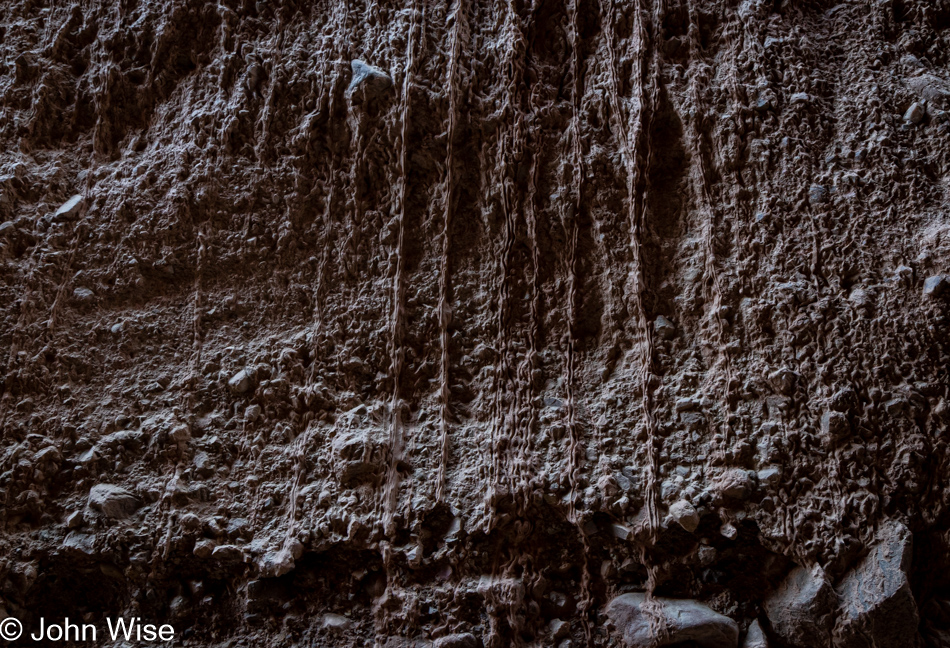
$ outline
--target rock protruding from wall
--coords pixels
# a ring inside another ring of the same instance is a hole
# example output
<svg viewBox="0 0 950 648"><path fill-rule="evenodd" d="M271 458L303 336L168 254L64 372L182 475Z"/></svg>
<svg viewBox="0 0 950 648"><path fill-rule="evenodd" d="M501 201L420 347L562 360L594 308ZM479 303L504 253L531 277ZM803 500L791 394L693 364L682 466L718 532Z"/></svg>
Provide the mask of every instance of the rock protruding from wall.
<svg viewBox="0 0 950 648"><path fill-rule="evenodd" d="M915 646L919 620L917 606L908 581L908 572L912 558L912 534L902 523L893 522L884 526L879 533L877 541L867 556L843 578L837 589L841 605L835 644L841 648L910 648Z"/></svg>
<svg viewBox="0 0 950 648"><path fill-rule="evenodd" d="M621 636L626 648L650 648L692 642L704 648L734 648L738 645L739 629L735 621L694 600L683 600L663 598L649 598L643 593L628 593L615 598L608 604L606 612L609 619Z"/></svg>
<svg viewBox="0 0 950 648"><path fill-rule="evenodd" d="M836 606L835 593L822 568L817 565L810 569L803 567L796 568L789 574L780 586L766 601L764 607L773 631L787 644L796 648L807 648L830 645L831 633L834 621L834 611Z"/></svg>

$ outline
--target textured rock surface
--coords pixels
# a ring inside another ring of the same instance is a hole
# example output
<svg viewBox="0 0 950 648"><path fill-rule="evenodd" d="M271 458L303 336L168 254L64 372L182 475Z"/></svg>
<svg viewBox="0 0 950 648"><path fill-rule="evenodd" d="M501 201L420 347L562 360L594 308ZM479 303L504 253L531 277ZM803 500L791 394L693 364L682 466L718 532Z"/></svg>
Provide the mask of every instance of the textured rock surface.
<svg viewBox="0 0 950 648"><path fill-rule="evenodd" d="M914 647L919 618L917 608L908 578L913 552L912 536L907 528L899 523L891 523L880 530L878 539L868 555L852 570L848 572L838 587L841 609L837 643L843 646L887 648Z"/></svg>
<svg viewBox="0 0 950 648"><path fill-rule="evenodd" d="M822 568L817 565L810 569L799 567L793 570L774 593L765 601L764 608L773 631L787 644L801 648L831 644L831 634L837 603L835 593Z"/></svg>
<svg viewBox="0 0 950 648"><path fill-rule="evenodd" d="M946 0L554 0L369 2L365 0L7 0L0 13L0 610L23 619L132 617L171 624L190 645L423 646L455 636L487 646L616 646L603 618L608 601L631 592L702 603L747 630L797 565L820 565L828 584L846 593L879 529L898 519L913 532L915 551L893 613L906 639L916 638L910 603L919 609L921 639L935 646L950 634L948 331L950 256L950 7ZM91 500L97 484L125 489L120 499ZM774 646L783 625L762 624Z"/></svg>
<svg viewBox="0 0 950 648"><path fill-rule="evenodd" d="M623 637L624 645L630 648L645 648L694 642L703 648L737 648L739 632L736 622L695 601L659 598L649 599L643 594L632 593L622 595L609 602L605 613Z"/></svg>

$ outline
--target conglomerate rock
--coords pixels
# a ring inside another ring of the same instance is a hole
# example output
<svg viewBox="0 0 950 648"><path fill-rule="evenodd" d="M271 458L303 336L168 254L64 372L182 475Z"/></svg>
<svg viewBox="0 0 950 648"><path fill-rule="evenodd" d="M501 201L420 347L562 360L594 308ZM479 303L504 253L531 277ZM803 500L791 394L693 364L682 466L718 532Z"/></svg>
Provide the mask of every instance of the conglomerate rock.
<svg viewBox="0 0 950 648"><path fill-rule="evenodd" d="M608 622L608 603L631 596L709 611L753 645L945 645L950 637L948 326L950 259L950 4L945 0L447 0L391 2L372 0L6 0L0 10L0 611L34 630L42 617L102 625L120 616L173 625L177 641L196 646L620 646L625 637ZM820 585L797 616L769 605L814 572ZM905 553L878 543L899 527Z"/></svg>

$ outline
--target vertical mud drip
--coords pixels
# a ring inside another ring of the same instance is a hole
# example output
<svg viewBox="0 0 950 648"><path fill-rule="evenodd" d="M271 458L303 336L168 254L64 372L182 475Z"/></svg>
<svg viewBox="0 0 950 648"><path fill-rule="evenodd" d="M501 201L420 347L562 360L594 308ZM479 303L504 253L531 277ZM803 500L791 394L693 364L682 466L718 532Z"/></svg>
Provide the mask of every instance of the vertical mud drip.
<svg viewBox="0 0 950 648"><path fill-rule="evenodd" d="M581 471L582 451L576 415L577 402L576 387L577 339L578 259L579 220L584 201L583 190L585 161L581 139L579 114L583 87L580 57L581 43L578 22L578 5L581 0L571 0L569 25L571 46L570 62L571 80L571 115L570 124L572 179L571 200L566 206L563 221L568 232L567 290L568 330L566 368L566 420L569 456L567 465L569 489L568 514L580 537L585 556L589 555L590 543L584 522L580 517L576 508L578 495L577 490ZM590 593L591 573L587 559L581 563L581 600L579 604L582 627L586 642L589 646L592 636L588 616L592 602Z"/></svg>
<svg viewBox="0 0 950 648"><path fill-rule="evenodd" d="M443 501L445 497L446 472L450 456L449 423L451 415L450 404L450 350L449 327L452 320L452 308L450 303L451 269L450 259L451 247L450 237L455 197L455 143L457 124L459 117L458 97L460 90L459 68L462 51L463 33L467 22L465 0L456 0L451 16L452 25L449 38L449 56L447 73L448 114L446 128L446 149L443 222L442 227L441 254L439 268L439 295L438 308L440 347L439 392L439 424L440 428L439 459L436 481L436 500Z"/></svg>
<svg viewBox="0 0 950 648"><path fill-rule="evenodd" d="M390 329L391 339L390 372L393 382L393 388L389 411L390 423L389 451L390 457L383 492L384 503L383 526L387 535L394 532L393 521L399 497L399 464L403 459L405 414L401 388L402 374L405 362L404 336L405 262L406 208L408 175L408 142L410 122L411 92L415 67L416 39L418 35L420 14L417 4L413 3L410 13L405 69L399 107L400 119L396 215L398 223L396 250L396 268L393 283L392 306Z"/></svg>
<svg viewBox="0 0 950 648"><path fill-rule="evenodd" d="M502 112L507 118L501 124L511 124L510 128L499 127L497 138L501 208L503 221L502 242L499 258L499 293L497 299L496 334L496 351L499 361L493 380L492 452L491 487L489 491L489 525L494 518L494 510L500 496L511 493L513 488L513 434L516 428L514 419L519 393L516 370L511 360L515 350L512 341L512 280L516 270L513 264L517 238L518 214L521 201L516 186L517 167L524 162L524 118L519 96L520 80L523 74L525 46L521 19L513 0L507 0L505 4L505 27L506 39L504 71L505 86Z"/></svg>
<svg viewBox="0 0 950 648"><path fill-rule="evenodd" d="M653 117L653 104L648 100L646 91L648 83L656 93L659 82L658 64L650 36L643 25L642 4L638 1L633 8L635 59L633 79L637 93L638 113L632 134L627 132L623 108L620 99L619 65L617 59L615 37L610 17L604 19L610 67L610 94L626 170L628 218L631 230L630 241L631 261L630 280L632 284L635 326L640 362L637 372L646 440L645 497L648 516L648 537L654 541L659 525L656 478L658 469L656 424L653 410L652 393L656 386L653 365L653 331L648 316L644 299L645 286L644 251L646 196L646 167L650 159L650 121ZM603 10L605 16L612 16L612 11Z"/></svg>
<svg viewBox="0 0 950 648"><path fill-rule="evenodd" d="M697 207L702 216L701 242L702 246L705 278L703 282L704 301L708 304L706 316L714 328L715 338L712 342L716 355L716 364L721 372L722 390L718 395L727 406L723 422L722 444L718 451L719 455L732 441L730 417L732 382L732 369L725 337L725 328L722 317L723 303L723 293L717 265L715 247L715 232L717 220L720 216L714 181L716 174L713 164L715 142L711 141L711 129L703 124L704 116L700 111L693 111L690 120L690 145L695 154L691 156L691 183ZM689 29L688 27L690 61L697 66L702 66L702 54L699 42L699 23L694 0L688 0ZM703 74L698 71L689 76L690 100L694 106L703 105L702 87Z"/></svg>

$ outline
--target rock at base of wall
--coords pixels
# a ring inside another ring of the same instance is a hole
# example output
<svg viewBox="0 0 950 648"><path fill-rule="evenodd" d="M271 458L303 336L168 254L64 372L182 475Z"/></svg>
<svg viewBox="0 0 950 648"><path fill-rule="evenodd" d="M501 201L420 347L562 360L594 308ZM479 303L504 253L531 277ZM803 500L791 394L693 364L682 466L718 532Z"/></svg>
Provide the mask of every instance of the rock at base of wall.
<svg viewBox="0 0 950 648"><path fill-rule="evenodd" d="M837 605L834 591L820 566L817 565L810 569L798 567L789 574L778 589L766 601L764 607L773 631L787 644L796 648L807 648L830 645L834 611Z"/></svg>
<svg viewBox="0 0 950 648"><path fill-rule="evenodd" d="M648 599L643 593L628 593L615 598L608 604L606 612L611 622L622 635L624 644L628 648L650 648L692 641L704 648L735 648L738 644L739 629L735 621L716 612L698 601L661 598Z"/></svg>
<svg viewBox="0 0 950 648"><path fill-rule="evenodd" d="M915 647L919 618L916 604L907 576L912 557L912 533L902 524L895 522L884 526L878 535L877 541L867 556L843 578L837 590L842 605L834 644L840 648L910 648Z"/></svg>

